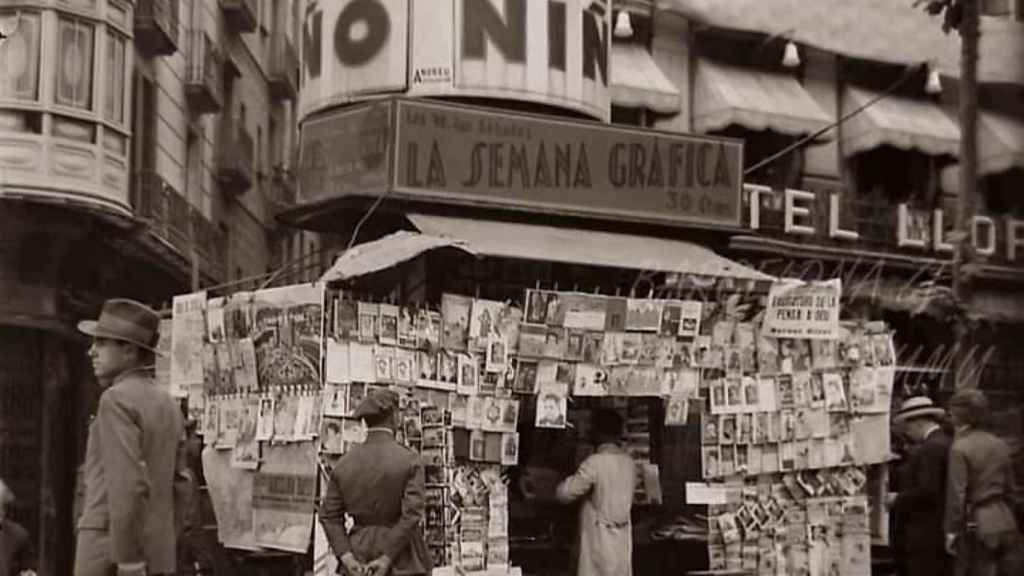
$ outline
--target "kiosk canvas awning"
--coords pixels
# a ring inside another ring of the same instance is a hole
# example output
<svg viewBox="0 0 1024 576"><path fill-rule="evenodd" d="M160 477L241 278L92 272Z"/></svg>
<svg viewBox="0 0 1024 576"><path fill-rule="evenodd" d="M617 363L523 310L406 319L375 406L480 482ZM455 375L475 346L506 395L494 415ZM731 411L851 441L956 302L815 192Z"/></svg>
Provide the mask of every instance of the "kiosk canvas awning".
<svg viewBox="0 0 1024 576"><path fill-rule="evenodd" d="M418 214L407 214L408 218L420 232L400 231L380 239L355 246L342 254L320 280L326 282L351 279L387 269L432 250L443 248L455 248L475 255L598 266L654 272L670 272L739 280L772 281L773 277L725 258L706 248L684 241L568 228Z"/></svg>
<svg viewBox="0 0 1024 576"><path fill-rule="evenodd" d="M611 51L610 82L609 90L612 103L618 106L636 108L644 108L664 114L674 114L680 112L680 93L677 87L668 79L649 53L641 45L613 43Z"/></svg>
<svg viewBox="0 0 1024 576"><path fill-rule="evenodd" d="M720 130L734 124L754 130L768 130L791 135L811 134L827 126L832 122L829 116L792 76L740 68L699 58L696 65L696 94L694 100L694 127L699 133Z"/></svg>
<svg viewBox="0 0 1024 576"><path fill-rule="evenodd" d="M747 280L773 280L773 277L723 257L704 247L685 241L561 227L447 217L421 214L408 214L409 220L424 234L460 241L471 251L489 256L650 271L670 272Z"/></svg>
<svg viewBox="0 0 1024 576"><path fill-rule="evenodd" d="M841 137L844 154L848 157L886 145L905 150L916 150L934 156L946 155L957 156L959 148L959 128L939 107L929 102L889 95L875 102L847 120L841 128ZM844 92L843 103L844 115L866 105L879 94L856 88L849 88Z"/></svg>

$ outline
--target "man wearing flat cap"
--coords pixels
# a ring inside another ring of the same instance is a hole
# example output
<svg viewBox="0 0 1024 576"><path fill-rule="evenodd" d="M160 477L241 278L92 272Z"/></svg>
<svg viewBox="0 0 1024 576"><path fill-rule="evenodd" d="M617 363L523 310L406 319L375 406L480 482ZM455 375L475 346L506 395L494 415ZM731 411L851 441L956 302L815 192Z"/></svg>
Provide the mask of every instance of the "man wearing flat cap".
<svg viewBox="0 0 1024 576"><path fill-rule="evenodd" d="M946 412L925 396L915 396L905 400L894 417L894 423L914 445L906 464L905 485L900 487L900 492L889 494L887 502L905 521L902 529L906 552L905 567L907 576L940 576L952 573L950 558L945 554L942 527L948 457L951 440L939 425Z"/></svg>
<svg viewBox="0 0 1024 576"><path fill-rule="evenodd" d="M945 512L946 545L949 551L956 554L958 574L968 574L972 576L1016 576L1024 573L1024 556L1016 517L1019 509L1011 449L1003 440L985 428L990 416L988 400L981 391L974 389L960 390L950 399L949 406L956 434L950 451Z"/></svg>
<svg viewBox="0 0 1024 576"><path fill-rule="evenodd" d="M113 299L105 301L98 321L80 321L78 329L93 339L89 353L95 375L102 388L97 412L89 427L86 455L80 477L84 483L83 510L79 519L74 576L143 576L147 574L170 574L176 571L175 497L189 481L184 455L184 428L180 409L170 395L155 384L152 373L160 319L157 313L142 303L125 299Z"/></svg>
<svg viewBox="0 0 1024 576"><path fill-rule="evenodd" d="M373 389L356 409L354 416L363 419L368 427L366 441L353 447L339 462L331 473L326 496L321 512L321 518L328 540L344 571L349 576L405 576L430 574L433 567L421 533L421 523L424 517L424 471L418 453L395 442L395 434L398 424L398 395L388 389ZM346 513L354 519L352 531L346 531L344 518Z"/></svg>

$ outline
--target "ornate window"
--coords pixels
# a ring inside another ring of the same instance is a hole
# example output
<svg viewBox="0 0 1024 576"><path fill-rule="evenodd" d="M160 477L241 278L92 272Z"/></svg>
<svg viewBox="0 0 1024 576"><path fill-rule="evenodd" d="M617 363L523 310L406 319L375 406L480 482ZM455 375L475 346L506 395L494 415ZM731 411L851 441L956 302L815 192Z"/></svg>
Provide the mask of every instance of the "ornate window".
<svg viewBox="0 0 1024 576"><path fill-rule="evenodd" d="M83 20L61 16L58 21L58 49L56 67L55 100L57 104L86 110L92 109L94 26Z"/></svg>
<svg viewBox="0 0 1024 576"><path fill-rule="evenodd" d="M39 101L40 29L41 20L39 13L7 11L0 11L0 18L6 22L13 22L12 31L0 48L0 99L10 99L26 101Z"/></svg>
<svg viewBox="0 0 1024 576"><path fill-rule="evenodd" d="M125 119L124 108L126 71L125 67L126 51L126 39L119 34L108 29L106 36L105 50L104 107L103 113L105 119L120 125L124 125Z"/></svg>

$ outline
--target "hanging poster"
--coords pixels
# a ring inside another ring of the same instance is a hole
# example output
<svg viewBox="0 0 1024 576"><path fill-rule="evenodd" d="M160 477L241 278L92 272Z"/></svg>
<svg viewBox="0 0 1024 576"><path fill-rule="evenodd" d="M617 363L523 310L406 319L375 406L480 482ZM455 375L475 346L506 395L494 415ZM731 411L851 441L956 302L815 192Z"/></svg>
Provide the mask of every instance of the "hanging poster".
<svg viewBox="0 0 1024 576"><path fill-rule="evenodd" d="M172 395L184 398L190 385L204 383L203 366L203 339L206 332L204 313L206 298L206 292L198 292L192 294L180 295L173 297L173 308L170 377Z"/></svg>
<svg viewBox="0 0 1024 576"><path fill-rule="evenodd" d="M287 386L318 388L321 382L321 355L324 290L322 285L305 284L259 291L253 295L254 322L253 333L260 384L263 388L272 390Z"/></svg>
<svg viewBox="0 0 1024 576"><path fill-rule="evenodd" d="M841 290L841 280L837 278L826 281L816 282L805 282L789 280L774 283L770 288L763 326L763 335L779 338L832 339L839 338L839 313Z"/></svg>
<svg viewBox="0 0 1024 576"><path fill-rule="evenodd" d="M271 446L265 450L261 471L254 474L251 499L252 503L252 519L256 542L259 546L304 554L309 548L316 495L316 453L312 443Z"/></svg>
<svg viewBox="0 0 1024 576"><path fill-rule="evenodd" d="M177 398L183 398L187 396L187 390L172 390L170 384L171 340L172 342L173 319L161 319L159 329L159 338L155 349L156 351L154 373L154 380L159 387L169 393L173 392L178 394Z"/></svg>
<svg viewBox="0 0 1024 576"><path fill-rule="evenodd" d="M219 451L210 446L202 451L203 471L216 521L219 541L226 547L259 551L260 547L256 544L253 528L253 510L252 506L253 488L253 473L231 468L232 453L228 451Z"/></svg>

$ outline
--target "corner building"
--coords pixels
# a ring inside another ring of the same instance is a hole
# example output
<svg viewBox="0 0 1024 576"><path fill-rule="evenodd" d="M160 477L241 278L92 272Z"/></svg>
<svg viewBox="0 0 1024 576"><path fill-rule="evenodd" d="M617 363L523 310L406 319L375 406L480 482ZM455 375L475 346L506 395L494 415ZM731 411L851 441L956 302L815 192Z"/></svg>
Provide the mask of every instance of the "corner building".
<svg viewBox="0 0 1024 576"><path fill-rule="evenodd" d="M699 244L778 277L842 278L846 318L886 321L896 331L899 356L897 384L903 390L951 391L954 381L949 365L955 346L949 312L927 285L950 286L951 255L949 241L957 195L959 38L941 32L941 22L906 3L784 0L567 2L468 0L414 0L307 2L302 25L302 84L298 116L302 134L299 196L282 218L305 230L324 232L329 255L402 229L462 240L488 258L422 257L352 287L380 298L435 303L445 291L501 300L520 297L522 285L628 294L639 286L667 297L693 288L683 276L615 271L662 257L685 258L685 254L654 254L656 243L632 243L638 236ZM1020 104L1024 11L1017 0L982 1L979 73L979 195L972 236L976 259L970 314L981 320L973 345L980 384L1005 410L1000 423L1019 437L1021 396L1014 375L1022 369L1024 204L1014 192L1024 184L1024 116ZM737 188L717 190L700 218L685 186L667 187L655 176L653 139L718 137L743 144ZM575 148L560 153L567 171L561 185L524 186L523 166L540 160L530 142L543 137L587 142L590 173L614 177L572 184L581 160ZM511 554L528 571L561 559L549 535L530 534L530 544ZM653 546L640 555L640 573L682 571L673 552ZM623 137L624 156L596 156L595 142ZM593 124L587 140L567 124L582 117L612 126ZM584 245L594 231L623 235L593 249ZM918 313L925 300L939 307L932 313ZM682 497L666 487L666 503Z"/></svg>
<svg viewBox="0 0 1024 576"><path fill-rule="evenodd" d="M89 343L73 328L79 319L96 315L104 298L127 296L166 310L172 295L249 279L255 283L277 266L318 250L316 234L286 231L276 224L276 214L294 196L294 102L298 86L297 3L286 0L61 0L2 0L0 8L0 96L0 473L19 497L11 515L31 532L40 561L40 575L70 574L73 556L74 492L77 464L83 456L86 424L99 395L85 353Z"/></svg>

